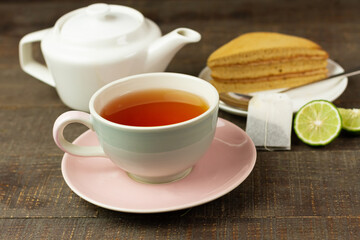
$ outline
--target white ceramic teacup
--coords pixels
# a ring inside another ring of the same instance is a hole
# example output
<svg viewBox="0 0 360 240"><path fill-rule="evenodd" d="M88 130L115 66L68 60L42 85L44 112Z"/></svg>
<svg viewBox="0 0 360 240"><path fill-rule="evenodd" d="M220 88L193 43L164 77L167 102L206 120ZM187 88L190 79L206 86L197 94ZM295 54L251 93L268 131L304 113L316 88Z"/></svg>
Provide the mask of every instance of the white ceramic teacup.
<svg viewBox="0 0 360 240"><path fill-rule="evenodd" d="M215 88L209 83L196 77L175 73L150 73L137 75L115 81L99 89L92 97L89 104L90 114L77 111L70 111L59 116L54 125L53 136L56 143L64 152L80 156L102 156L110 158L113 162L137 181L151 183L163 183L180 179L187 175L195 164L205 153L210 146L214 137L217 121L219 95ZM118 124L107 120L101 117L100 113L104 106L112 100L126 93L137 91L164 88L182 90L199 96L206 101L209 107L203 114L186 121L169 125L150 127L141 127ZM63 135L64 128L69 124L74 122L81 123L95 131L101 146L78 146L67 141Z"/></svg>

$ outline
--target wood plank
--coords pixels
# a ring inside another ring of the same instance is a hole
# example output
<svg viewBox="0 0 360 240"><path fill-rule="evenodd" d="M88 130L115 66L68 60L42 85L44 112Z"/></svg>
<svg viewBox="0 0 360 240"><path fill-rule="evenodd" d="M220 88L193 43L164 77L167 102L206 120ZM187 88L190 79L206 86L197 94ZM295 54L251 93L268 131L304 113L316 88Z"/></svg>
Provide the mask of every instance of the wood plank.
<svg viewBox="0 0 360 240"><path fill-rule="evenodd" d="M2 143L0 146L0 156L18 155L25 156L34 156L61 155L62 153L56 146L52 138L52 128L55 121L58 116L69 109L64 106L55 107L50 105L50 107L24 108L0 108L0 133L0 140ZM292 134L292 152L315 151L318 153L327 152L331 149L341 151L350 151L359 150L358 137L343 133L337 139L327 146L320 148L314 148L306 145L299 140L293 132ZM65 129L65 136L71 141L84 132L87 128L79 124L74 124ZM247 119L240 117L221 112L219 116L231 121L245 129Z"/></svg>
<svg viewBox="0 0 360 240"><path fill-rule="evenodd" d="M42 157L32 156L25 157L9 156L11 157L1 158L0 181L0 218L34 218L47 216L58 217L96 217L98 208L90 204L84 204L83 200L73 193L65 183L61 174L61 158L57 157Z"/></svg>
<svg viewBox="0 0 360 240"><path fill-rule="evenodd" d="M360 169L360 152L315 152L293 152L275 153L260 152L253 172L242 184L230 193L215 201L192 209L190 214L197 217L272 217L303 216L360 216L360 186L356 183L360 181L358 173ZM1 211L0 218L41 217L75 217L99 215L105 217L113 217L118 213L98 208L82 200L71 192L62 179L60 168L61 155L49 156L23 156L15 155L6 157L1 157L0 162L2 166L0 173L1 192L0 205Z"/></svg>
<svg viewBox="0 0 360 240"><path fill-rule="evenodd" d="M215 8L205 1L197 1L199 7L195 8L191 7L193 1L185 1L172 11L160 11L177 3L170 1L158 5L160 9L154 7L157 3L152 3L127 1L122 3L140 9L147 16L157 22L165 33L179 26L187 26L199 31L204 36L200 43L188 45L179 52L169 66L168 71L180 72L193 75L197 75L206 64L206 60L210 53L223 44L242 33L261 28L262 31L280 31L301 36L309 37L323 46L329 52L331 57L347 68L351 68L357 66L353 59L357 58L357 44L360 40L360 26L352 20L357 17L357 9L351 7L357 3L354 1L350 1L339 7L336 17L347 13L347 19L335 17L331 6L321 7L321 14L306 4L301 3L281 4L281 6L272 6L268 3L263 3L255 8L251 1L242 2L232 1L227 2L228 8ZM37 104L52 104L57 106L62 104L55 92L51 87L39 82L20 70L18 63L17 45L20 38L29 32L51 27L60 16L73 9L87 5L83 3L59 3L53 2L31 2L20 5L16 3L4 3L0 5L0 13L7 20L0 23L3 34L0 44L4 58L1 58L0 65L3 69L0 78L6 82L2 88L0 104L33 105L37 99ZM337 102L340 106L349 107L355 107L360 106L357 96L353 93L344 95ZM20 98L15 95L9 102L2 99L9 99L9 95L20 91L19 86L26 87L27 101L19 102ZM290 6L298 11L291 11L291 19L285 9ZM359 81L352 81L348 87L359 87ZM323 24L332 24L331 28L324 29ZM22 11L21 17L11 12ZM339 32L343 32L341 38L335 37ZM43 94L47 97L45 101L41 101ZM292 27L295 21L298 28ZM253 15L258 16L254 22ZM344 48L350 50L343 53ZM340 44L344 47L339 49ZM310 20L314 24L309 24ZM33 83L37 87L32 87Z"/></svg>
<svg viewBox="0 0 360 240"><path fill-rule="evenodd" d="M90 239L240 239L244 238L257 239L330 239L360 239L360 219L357 217L310 217L260 218L193 218L189 216L178 216L170 218L160 216L148 215L131 219L122 218L121 215L117 218L105 219L83 218L75 218L65 219L61 218L43 219L0 219L0 239L77 239L81 238Z"/></svg>

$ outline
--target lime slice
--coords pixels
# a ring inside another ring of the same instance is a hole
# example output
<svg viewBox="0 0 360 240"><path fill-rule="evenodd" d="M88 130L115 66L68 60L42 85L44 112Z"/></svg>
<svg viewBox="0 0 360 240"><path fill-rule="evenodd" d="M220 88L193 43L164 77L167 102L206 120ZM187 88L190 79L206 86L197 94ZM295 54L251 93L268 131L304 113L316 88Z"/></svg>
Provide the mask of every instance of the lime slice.
<svg viewBox="0 0 360 240"><path fill-rule="evenodd" d="M339 111L342 118L342 125L343 129L351 132L360 133L360 109L350 109L338 108Z"/></svg>
<svg viewBox="0 0 360 240"><path fill-rule="evenodd" d="M294 121L294 129L296 134L300 140L309 145L316 146L322 146L328 144L336 138L339 134L342 128L342 121L341 116L337 108L331 102L323 100L316 100L308 103L301 108L296 115Z"/></svg>

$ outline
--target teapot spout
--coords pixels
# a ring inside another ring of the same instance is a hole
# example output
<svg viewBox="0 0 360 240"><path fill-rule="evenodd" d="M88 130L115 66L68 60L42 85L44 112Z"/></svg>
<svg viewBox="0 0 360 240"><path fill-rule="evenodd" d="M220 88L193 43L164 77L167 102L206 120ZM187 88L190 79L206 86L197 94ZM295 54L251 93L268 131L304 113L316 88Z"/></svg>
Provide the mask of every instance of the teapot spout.
<svg viewBox="0 0 360 240"><path fill-rule="evenodd" d="M148 51L147 58L145 66L146 66L147 72L159 72L164 71L174 56L185 44L197 42L201 40L201 35L197 32L191 29L187 28L178 28L167 34L163 36L150 45Z"/></svg>

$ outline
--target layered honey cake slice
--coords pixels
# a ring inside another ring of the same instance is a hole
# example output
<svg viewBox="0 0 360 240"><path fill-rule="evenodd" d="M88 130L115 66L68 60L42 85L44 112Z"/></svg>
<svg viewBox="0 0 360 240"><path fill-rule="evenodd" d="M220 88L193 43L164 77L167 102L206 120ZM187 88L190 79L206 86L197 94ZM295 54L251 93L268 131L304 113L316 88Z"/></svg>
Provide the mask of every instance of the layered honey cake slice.
<svg viewBox="0 0 360 240"><path fill-rule="evenodd" d="M295 87L319 80L327 77L327 65L328 53L322 49L319 45L307 39L278 33L264 32L255 32L241 35L218 49L209 56L207 63L208 67L211 69L212 83L220 92L226 92L230 91L244 93L280 88Z"/></svg>

